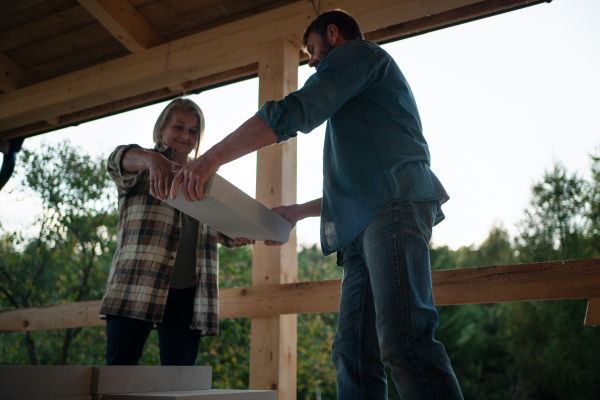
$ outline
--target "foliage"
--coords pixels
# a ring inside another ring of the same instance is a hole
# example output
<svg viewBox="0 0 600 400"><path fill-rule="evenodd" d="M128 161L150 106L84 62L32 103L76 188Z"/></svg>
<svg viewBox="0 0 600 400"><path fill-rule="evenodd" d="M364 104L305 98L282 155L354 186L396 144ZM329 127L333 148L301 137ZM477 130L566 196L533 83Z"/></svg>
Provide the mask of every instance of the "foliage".
<svg viewBox="0 0 600 400"><path fill-rule="evenodd" d="M335 398L336 388L336 376L333 364L330 359L331 345L337 324L337 313L298 315L298 350L297 375L298 399L313 399L319 391L323 399ZM197 361L197 365L209 365L213 367L213 388L226 389L248 389L249 378L250 319L246 318L220 320L220 332L218 337L202 339L200 352ZM251 286L252 282L251 270L252 256L252 247L245 247L231 250L220 246L219 250L220 266L220 288L230 288ZM340 279L343 270L335 265L335 256L324 257L317 246L301 249L298 255L298 281L307 281ZM158 365L160 361L158 353L158 344L157 335L153 332L145 349L142 364L147 365Z"/></svg>
<svg viewBox="0 0 600 400"><path fill-rule="evenodd" d="M504 317L503 304L470 304L466 305L438 307L440 324L436 338L444 344L462 388L465 398L480 399L510 399L509 392L514 390L514 372L508 368L508 356L505 346L506 341L501 328ZM508 233L500 226L496 226L491 229L487 239L478 247L474 246L462 247L455 251L434 247L430 249L432 269L436 269L442 259L446 269L512 264L515 258Z"/></svg>
<svg viewBox="0 0 600 400"><path fill-rule="evenodd" d="M585 194L585 202L588 207L586 214L589 221L589 225L586 237L589 239L589 244L590 256L595 257L600 257L600 146L594 154L590 156L592 162L591 169L591 181L587 183Z"/></svg>
<svg viewBox="0 0 600 400"><path fill-rule="evenodd" d="M298 383L298 399L315 399L318 391L323 399L336 399L336 373L330 357L331 351L331 346L337 325L338 313L306 314L298 315ZM303 248L298 255L299 270L298 275L299 281L311 281L341 279L342 275L342 269L336 265L336 255L323 257L322 252L315 245L310 248Z"/></svg>
<svg viewBox="0 0 600 400"><path fill-rule="evenodd" d="M582 326L587 300L570 300L450 306L439 307L440 326L436 337L445 345L466 398L479 400L598 399L600 391L600 341L598 329ZM26 151L22 155L26 168L23 186L37 194L44 204L44 213L38 219L38 235L28 238L18 233L1 233L0 238L1 308L25 307L100 298L113 253L117 218L113 201L106 190L108 183L102 162L80 155L67 144L61 149L47 147L40 156ZM493 227L484 243L453 249L431 245L431 265L433 270L600 257L600 155L593 155L591 181L586 181L557 164L532 186L531 204L525 212L516 238L511 239L502 225ZM91 365L104 363L105 339L104 328L46 331L0 335L0 364L68 364ZM330 358L331 345L337 324L337 313L298 315L298 399L335 399L336 393L335 371ZM247 389L249 373L250 318L221 320L220 336L202 340L197 364L213 366L213 388ZM220 287L225 288L251 286L252 246L236 249L220 248ZM342 270L335 265L335 256L323 257L319 248L302 248L298 255L299 282L342 278ZM148 365L159 365L157 334L152 332L141 363ZM401 399L391 381L388 386L389 400Z"/></svg>
<svg viewBox="0 0 600 400"><path fill-rule="evenodd" d="M599 398L600 388L596 378L600 372L600 367L596 360L600 351L599 333L596 328L582 326L587 303L584 299L564 301L530 302L453 306L439 307L440 325L437 337L446 347L466 399L588 399ZM513 243L501 227L493 227L487 240L480 246L463 247L455 251L444 248L431 248L432 269L450 268L453 261L456 268L598 257L598 248L590 244L599 242L593 219L600 187L597 170L593 174L594 181L588 184L558 164L552 170L545 173L541 181L533 184L531 204L519 226L520 233ZM594 158L594 167L598 169L598 159Z"/></svg>
<svg viewBox="0 0 600 400"><path fill-rule="evenodd" d="M31 192L42 200L43 212L37 219L38 235L25 239L20 233L4 234L0 237L2 284L0 288L0 303L3 308L20 308L96 299L101 295L115 247L117 218L114 201L106 175L103 160L93 160L88 156L79 154L79 150L66 142L59 146L45 146L37 153L23 149L20 162L24 190ZM86 360L85 351L74 353L79 349L84 349L95 343L101 343L104 334L102 330L77 328L60 331L39 332L1 336L0 340L19 344L26 352L29 364L66 364ZM23 356L5 353L1 363L8 364L23 361Z"/></svg>
<svg viewBox="0 0 600 400"><path fill-rule="evenodd" d="M586 300L514 303L504 305L507 309L506 333L510 339L507 343L507 348L515 364L521 367L523 381L532 389L532 398L549 399L592 399L600 393L600 385L595 377L600 376L600 365L597 361L600 350L599 332L594 328L583 326L586 306ZM588 184L574 174L569 176L566 170L560 164L556 164L553 170L544 174L543 180L533 186L531 206L521 226L520 234L515 240L520 262L535 262L589 258L597 256L597 249L589 245L598 241L598 235L591 228L594 224L586 210L593 210L598 205L590 203L600 188L598 179Z"/></svg>
<svg viewBox="0 0 600 400"><path fill-rule="evenodd" d="M584 233L586 229L584 216L585 204L584 181L573 173L570 177L564 167L557 163L552 172L546 171L542 181L535 184L532 189L532 197L529 209L525 211L526 217L520 224L520 234L516 242L521 262L564 260L571 258L583 258L586 251Z"/></svg>
<svg viewBox="0 0 600 400"><path fill-rule="evenodd" d="M250 340L250 318L238 318L220 320L220 332L218 337L202 339L201 348L198 360L198 365L211 365L213 369L213 387L223 389L248 389L250 358L249 354ZM223 247L219 247L220 269L219 273L220 279L219 284L221 288L250 287L252 283L251 269L252 257L252 246L246 246L238 249L227 249Z"/></svg>

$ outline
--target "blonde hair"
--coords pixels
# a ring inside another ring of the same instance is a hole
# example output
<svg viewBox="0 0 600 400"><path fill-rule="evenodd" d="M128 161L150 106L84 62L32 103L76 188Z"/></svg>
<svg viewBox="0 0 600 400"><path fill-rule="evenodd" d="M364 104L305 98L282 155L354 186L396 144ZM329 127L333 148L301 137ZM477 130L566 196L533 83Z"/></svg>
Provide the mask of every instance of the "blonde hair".
<svg viewBox="0 0 600 400"><path fill-rule="evenodd" d="M199 146L204 134L205 126L205 121L203 113L199 106L189 98L179 97L173 100L166 106L158 117L153 130L153 138L156 150L163 152L169 148L162 142L161 130L166 122L168 122L175 110L180 110L185 111L197 116L199 121L199 139L196 148L195 157L198 157Z"/></svg>

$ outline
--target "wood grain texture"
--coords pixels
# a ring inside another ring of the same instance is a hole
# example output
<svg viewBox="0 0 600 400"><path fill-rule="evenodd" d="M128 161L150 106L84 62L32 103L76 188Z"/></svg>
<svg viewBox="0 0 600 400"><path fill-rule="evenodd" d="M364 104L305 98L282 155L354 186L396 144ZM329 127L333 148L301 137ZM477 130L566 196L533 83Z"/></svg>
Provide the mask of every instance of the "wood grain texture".
<svg viewBox="0 0 600 400"><path fill-rule="evenodd" d="M291 313L286 315L277 314L270 316L253 318L251 322L250 367L249 388L255 390L276 390L278 400L292 400L296 398L297 360L297 315ZM257 167L256 200L270 208L281 205L296 203L296 140L289 140L281 145L268 147L257 152ZM267 101L280 99L297 88L299 48L286 39L277 39L259 45L259 61L258 65L259 87L259 106ZM289 236L289 241L283 246L268 247L260 243L254 246L252 274L252 287L277 287L281 284L292 284L297 281L297 259L296 232L294 228Z"/></svg>
<svg viewBox="0 0 600 400"><path fill-rule="evenodd" d="M596 326L600 325L600 298L593 298L588 300L588 304L586 312L585 320L584 324L587 326Z"/></svg>
<svg viewBox="0 0 600 400"><path fill-rule="evenodd" d="M272 9L266 2L256 3L259 11L251 12L246 4L240 11L244 15L222 20L226 23L210 22L201 30L188 35L174 34L177 38L134 54L122 55L113 45L119 43L97 23L91 23L80 15L84 7L64 6L71 19L66 19L61 15L54 16L57 35L49 39L59 41L53 44L34 42L30 46L42 46L36 52L21 48L5 54L32 75L43 81L0 95L0 138L4 139L42 132L48 129L66 126L78 114L93 115L86 111L104 107L122 110L125 98L149 96L148 102L162 90L258 62L260 45L279 38L297 43L308 22L315 16L310 2L275 2ZM356 0L346 0L342 5L357 17L365 33L374 32L369 38L376 40L386 40L433 29L529 4L526 0L402 0L378 0L367 2ZM161 3L157 2L155 11L150 7L143 7L143 15L151 27L158 31L162 30L165 15L159 13ZM333 2L321 3L322 10L341 5ZM11 35L11 31L4 33L17 40L25 35ZM234 9L222 10L233 17ZM45 57L45 61L32 59L38 57ZM48 125L43 121L59 121ZM121 22L122 27L134 25ZM60 58L53 52L61 50ZM94 53L94 57L80 58ZM10 40L5 49L11 48ZM47 71L45 65L54 72Z"/></svg>
<svg viewBox="0 0 600 400"><path fill-rule="evenodd" d="M600 258L591 259L499 266L436 271L432 273L434 298L438 306L450 305L526 301L560 300L585 298L589 299L585 325L600 325ZM263 317L290 314L333 312L339 311L339 301L341 290L341 280L321 281L220 289L220 318ZM17 332L95 326L103 325L104 321L98 320L99 300L33 308L0 311L0 332Z"/></svg>

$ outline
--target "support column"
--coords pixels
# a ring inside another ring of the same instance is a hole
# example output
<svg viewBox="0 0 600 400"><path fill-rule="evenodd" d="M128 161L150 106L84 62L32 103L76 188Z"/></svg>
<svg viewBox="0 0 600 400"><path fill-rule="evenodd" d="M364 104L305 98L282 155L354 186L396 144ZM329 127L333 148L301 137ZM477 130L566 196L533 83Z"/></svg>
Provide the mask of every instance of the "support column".
<svg viewBox="0 0 600 400"><path fill-rule="evenodd" d="M277 400L295 400L297 387L297 315L282 315L275 317L256 317L251 320L250 373L250 390L277 390ZM279 145L275 145L259 151L257 155L257 178L256 199L268 207L296 204L297 168L296 156L297 152L296 139L291 139ZM279 100L297 88L299 57L299 49L288 40L280 39L260 45L259 72L259 106L269 100ZM291 232L289 242L282 246L270 247L259 244L254 245L252 286L292 283L297 281L297 264L296 233L295 229Z"/></svg>

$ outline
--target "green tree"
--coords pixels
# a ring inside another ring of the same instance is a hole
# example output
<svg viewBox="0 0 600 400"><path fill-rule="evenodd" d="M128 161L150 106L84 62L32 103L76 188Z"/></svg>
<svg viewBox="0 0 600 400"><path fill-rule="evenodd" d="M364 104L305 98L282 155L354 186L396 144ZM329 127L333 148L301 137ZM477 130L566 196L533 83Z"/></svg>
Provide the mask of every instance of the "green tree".
<svg viewBox="0 0 600 400"><path fill-rule="evenodd" d="M542 180L532 186L532 197L529 209L525 211L526 217L519 225L519 235L517 239L517 248L521 262L534 262L585 258L586 248L584 236L586 230L585 211L585 181L575 174L570 175L560 163L556 163L552 171L546 171Z"/></svg>
<svg viewBox="0 0 600 400"><path fill-rule="evenodd" d="M591 168L591 181L588 183L586 191L585 200L587 207L587 216L589 220L589 228L587 234L589 241L589 255L592 257L600 257L600 148L597 149L596 154L590 155L592 163Z"/></svg>
<svg viewBox="0 0 600 400"><path fill-rule="evenodd" d="M210 365L213 369L213 387L223 389L247 389L249 382L250 318L236 318L234 319L221 319L219 336L212 338L203 338L201 342L201 348L198 360L198 365ZM227 249L220 245L219 252L220 263L219 280L220 288L234 288L252 286L252 246L247 246L235 249Z"/></svg>
<svg viewBox="0 0 600 400"><path fill-rule="evenodd" d="M24 177L22 185L26 191L41 199L43 211L36 221L37 233L34 237L24 238L17 234L2 236L0 301L3 308L21 308L97 299L101 296L114 250L116 238L117 215L112 187L106 173L104 161L84 155L67 141L59 146L44 146L36 152L25 149L21 152L19 174ZM90 357L89 346L104 345L104 330L74 328L56 331L27 332L9 337L2 336L0 340L21 341L27 351L29 364L76 364L92 361L98 363L97 357ZM13 360L9 358L1 362L9 364L23 359Z"/></svg>
<svg viewBox="0 0 600 400"><path fill-rule="evenodd" d="M506 338L502 330L502 322L505 317L504 304L468 304L470 305L438 306L440 325L436 338L442 342L446 348L466 399L526 399L526 389L521 387L518 372L512 369L509 355L506 349ZM432 269L448 269L511 264L514 260L514 252L508 232L501 226L493 226L485 241L480 245L463 246L457 250L451 250L446 247L433 247L430 249Z"/></svg>
<svg viewBox="0 0 600 400"><path fill-rule="evenodd" d="M338 313L333 311L328 313L308 314L298 315L298 399L315 399L318 391L323 399L335 399L337 390L335 369L331 357L331 346L337 325ZM303 248L298 254L299 278L300 282L341 279L342 275L342 269L336 265L336 254L324 257L318 246L314 245L309 248Z"/></svg>
<svg viewBox="0 0 600 400"><path fill-rule="evenodd" d="M333 336L337 327L337 313L298 314L298 328L297 399L314 399L319 390L322 399L334 399L336 395L336 376L334 367L330 358ZM221 389L247 389L249 381L250 318L221 319L219 337L202 339L197 364L213 366L213 387ZM219 250L220 266L220 288L248 287L252 285L252 247L248 246L236 249L227 249L221 246ZM342 278L342 270L335 265L335 256L324 257L316 246L301 249L298 255L299 272L298 277L301 282ZM144 351L142 365L159 365L158 342L157 335L153 332Z"/></svg>
<svg viewBox="0 0 600 400"><path fill-rule="evenodd" d="M505 333L508 337L507 348L515 364L519 366L524 381L536 399L597 399L600 388L597 378L600 374L600 365L597 361L600 354L600 333L593 328L583 326L586 306L586 299L548 302L527 302L506 304L507 314ZM520 227L520 233L516 240L520 262L536 262L588 258L598 253L589 246L589 227L594 225L585 210L593 210L595 206L588 203L590 199L585 182L574 174L569 175L560 164L556 164L553 170L545 173L543 180L533 185L531 205Z"/></svg>
<svg viewBox="0 0 600 400"><path fill-rule="evenodd" d="M220 319L220 331L218 337L205 337L201 339L199 352L196 365L213 366L213 388L222 389L248 389L249 373L250 319L246 318ZM247 246L234 249L228 249L219 245L219 285L221 289L251 286L252 282L251 270L252 256L252 246ZM159 345L157 332L153 330L144 349L141 365L160 365Z"/></svg>

